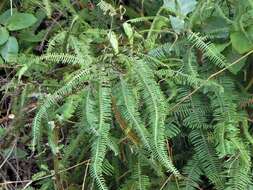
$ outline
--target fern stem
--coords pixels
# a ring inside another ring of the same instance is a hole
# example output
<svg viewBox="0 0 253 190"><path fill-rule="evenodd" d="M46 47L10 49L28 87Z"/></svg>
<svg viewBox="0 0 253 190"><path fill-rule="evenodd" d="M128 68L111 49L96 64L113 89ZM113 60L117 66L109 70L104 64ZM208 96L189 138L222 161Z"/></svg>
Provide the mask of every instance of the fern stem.
<svg viewBox="0 0 253 190"><path fill-rule="evenodd" d="M53 164L55 175L55 189L58 190L64 190L64 186L63 188L61 177L59 172L60 164L58 154L53 154ZM59 145L58 144L59 138L59 126L55 126L53 130L53 139L52 139L55 146Z"/></svg>
<svg viewBox="0 0 253 190"><path fill-rule="evenodd" d="M150 30L147 36L147 39L151 39L150 38L155 27L155 24L161 13L164 9L163 5L162 7L160 7L151 25Z"/></svg>

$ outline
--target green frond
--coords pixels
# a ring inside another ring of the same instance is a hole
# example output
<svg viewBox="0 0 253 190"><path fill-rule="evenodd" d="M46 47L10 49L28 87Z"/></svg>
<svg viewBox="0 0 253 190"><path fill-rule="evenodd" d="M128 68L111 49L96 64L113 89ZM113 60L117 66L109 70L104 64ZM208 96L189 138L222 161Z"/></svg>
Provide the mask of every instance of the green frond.
<svg viewBox="0 0 253 190"><path fill-rule="evenodd" d="M138 179L137 182L138 180L137 186L138 184L138 189L141 190L147 190L150 185L150 180L148 176L142 174L142 165L141 163L142 161L139 155L138 159L136 173L134 176L134 178Z"/></svg>
<svg viewBox="0 0 253 190"><path fill-rule="evenodd" d="M219 67L224 68L222 67L226 67L227 64L225 58L216 48L213 44L209 42L205 42L205 39L207 38L200 37L199 34L191 32L188 36L188 40L193 43L193 45L201 50L206 58L207 58L213 63Z"/></svg>
<svg viewBox="0 0 253 190"><path fill-rule="evenodd" d="M82 100L82 96L79 94L74 94L76 95L72 95L68 97L67 97L65 102L56 112L58 119L61 122L63 122L69 119L74 116L74 115L76 111L78 106Z"/></svg>
<svg viewBox="0 0 253 190"><path fill-rule="evenodd" d="M147 21L152 20L156 17L154 16L148 16L144 17L139 17L128 20L127 22L132 23L146 22Z"/></svg>
<svg viewBox="0 0 253 190"><path fill-rule="evenodd" d="M151 135L150 139L153 152L154 156L170 171L177 176L181 175L173 165L171 161L168 157L167 153L165 149L165 138L164 134L165 126L164 122L166 115L166 104L162 93L155 80L150 68L141 61L135 61L133 67L133 73L136 79L138 89L140 89L144 103L146 107L149 119L148 123L151 128Z"/></svg>
<svg viewBox="0 0 253 190"><path fill-rule="evenodd" d="M120 190L126 190L130 189L137 190L146 190L150 189L151 185L149 176L148 175L144 175L144 172L143 172L146 166L146 163L144 162L144 158L143 158L140 153L139 155L134 155L137 157L136 160L134 160L133 164L130 169L131 170L131 174L121 186Z"/></svg>
<svg viewBox="0 0 253 190"><path fill-rule="evenodd" d="M212 147L210 142L208 142L208 138L206 134L204 133L202 129L194 130L190 133L190 139L194 147L194 149L196 153L197 158L199 159L201 163L201 167L203 170L206 176L216 185L217 189L224 189L224 180L221 173L222 169L222 167L217 156L213 147Z"/></svg>
<svg viewBox="0 0 253 190"><path fill-rule="evenodd" d="M115 8L110 4L105 1L101 0L98 4L99 8L103 11L105 15L108 14L111 16L115 16L117 13Z"/></svg>
<svg viewBox="0 0 253 190"><path fill-rule="evenodd" d="M167 59L167 58L171 53L173 46L172 48L172 43L168 42L169 43L166 43L160 46L149 51L148 55L149 53L149 55L154 57L158 59Z"/></svg>
<svg viewBox="0 0 253 190"><path fill-rule="evenodd" d="M41 106L34 119L33 124L32 132L33 136L33 140L32 144L33 150L34 150L37 143L37 139L39 135L40 132L41 122L43 118L47 112L50 107L57 104L57 102L61 101L66 95L70 94L81 85L83 81L89 77L88 72L89 74L89 69L82 69L84 70L80 70L68 83L51 95L48 96L46 100Z"/></svg>
<svg viewBox="0 0 253 190"><path fill-rule="evenodd" d="M248 147L245 142L240 142L240 139L233 139L232 141L238 149L238 153L233 156L230 157L226 163L226 168L227 170L225 174L228 178L229 180L226 185L228 185L227 186L226 190L234 190L236 189L241 190L246 189L250 189L249 186L252 185L252 174L250 169L251 167L251 163L250 152L248 149Z"/></svg>
<svg viewBox="0 0 253 190"><path fill-rule="evenodd" d="M91 91L90 87L88 87L87 92L86 91L84 100L83 104L83 107L82 112L83 110L82 117L82 122L84 126L82 127L87 127L90 132L95 135L98 136L98 132L96 127L93 126L97 123L98 123L98 119L96 115L96 103L94 99L92 98Z"/></svg>
<svg viewBox="0 0 253 190"><path fill-rule="evenodd" d="M245 162L240 158L242 157L238 156L232 159L227 163L226 163L228 168L227 169L227 173L225 174L229 179L229 180L226 184L227 188L224 190L246 190L250 189L250 185L252 185L252 174L250 171L250 165L246 165L242 162Z"/></svg>
<svg viewBox="0 0 253 190"><path fill-rule="evenodd" d="M232 93L233 87L234 89L233 82L228 78L219 78L222 82L225 89L223 93L218 93L210 97L211 101L211 105L213 112L213 120L215 123L215 130L214 130L216 145L216 149L218 153L220 158L230 155L235 155L238 149L235 144L239 143L240 145L241 138L239 137L240 131L238 127L241 120L241 115L238 111L236 101L237 103L237 95Z"/></svg>
<svg viewBox="0 0 253 190"><path fill-rule="evenodd" d="M96 182L97 186L102 190L106 190L108 189L105 183L105 181L103 177L103 163L106 153L107 147L108 135L110 127L109 123L111 118L111 90L107 83L109 82L100 82L98 92L98 122L96 126L94 126L98 132L98 136L95 136L93 141L92 148L92 154L91 161L92 159L91 169L91 173Z"/></svg>
<svg viewBox="0 0 253 190"><path fill-rule="evenodd" d="M169 79L173 81L177 84L194 87L195 88L202 87L206 89L204 90L220 92L223 91L223 87L219 84L214 81L207 81L207 80L195 77L195 76L183 73L180 71L174 71L170 69L162 69L156 72L156 74L160 77Z"/></svg>
<svg viewBox="0 0 253 190"><path fill-rule="evenodd" d="M62 44L64 44L65 39L67 34L67 31L60 31L60 32L50 39L48 43L46 53L49 54L54 53L58 52L56 53L62 52ZM61 48L59 48L60 46Z"/></svg>
<svg viewBox="0 0 253 190"><path fill-rule="evenodd" d="M93 62L94 58L92 55L90 48L90 42L89 38L87 39L86 40L87 36L85 36L85 35L78 38L74 36L71 35L69 38L70 43L71 47L73 47L76 57L81 63L82 66L88 66Z"/></svg>
<svg viewBox="0 0 253 190"><path fill-rule="evenodd" d="M149 134L142 121L141 120L139 112L137 110L139 109L135 106L138 105L135 103L137 103L128 85L125 80L121 77L120 76L119 86L117 90L118 92L118 97L122 97L118 100L118 105L121 113L124 118L132 125L134 130L137 132L143 143L148 149L150 149L149 138Z"/></svg>
<svg viewBox="0 0 253 190"><path fill-rule="evenodd" d="M82 65L82 60L78 59L76 56L63 53L52 53L48 54L45 54L41 56L40 55L40 60L42 61L46 61L54 63L72 64L74 65L77 64Z"/></svg>
<svg viewBox="0 0 253 190"><path fill-rule="evenodd" d="M47 17L50 18L51 18L52 13L52 9L51 2L50 0L43 0L45 10L46 10Z"/></svg>
<svg viewBox="0 0 253 190"><path fill-rule="evenodd" d="M188 161L187 165L185 166L182 173L186 175L186 179L184 179L184 189L187 190L194 190L199 187L199 184L201 184L201 176L204 175L204 174L200 166L201 166L201 163L197 156L194 155L192 159Z"/></svg>
<svg viewBox="0 0 253 190"><path fill-rule="evenodd" d="M169 118L168 121L170 121L169 123L165 125L165 137L170 138L168 139L173 139L171 138L178 136L176 135L180 134L181 130L174 124L172 118Z"/></svg>

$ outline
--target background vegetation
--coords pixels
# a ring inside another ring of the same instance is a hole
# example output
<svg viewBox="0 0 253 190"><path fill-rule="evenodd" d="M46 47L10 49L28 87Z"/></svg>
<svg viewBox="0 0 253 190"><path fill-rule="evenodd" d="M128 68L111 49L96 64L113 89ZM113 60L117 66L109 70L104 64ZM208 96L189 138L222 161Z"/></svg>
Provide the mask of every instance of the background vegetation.
<svg viewBox="0 0 253 190"><path fill-rule="evenodd" d="M0 189L15 190L141 190L149 189L166 190L252 190L252 157L253 139L252 135L253 73L253 0L84 0L1 0L0 5L0 92L1 96L0 123Z"/></svg>

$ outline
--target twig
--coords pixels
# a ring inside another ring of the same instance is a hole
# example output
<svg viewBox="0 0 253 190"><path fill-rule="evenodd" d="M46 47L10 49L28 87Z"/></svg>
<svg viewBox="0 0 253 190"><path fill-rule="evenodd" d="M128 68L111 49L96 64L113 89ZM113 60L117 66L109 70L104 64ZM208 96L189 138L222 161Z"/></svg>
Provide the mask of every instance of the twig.
<svg viewBox="0 0 253 190"><path fill-rule="evenodd" d="M41 181L40 180L52 177L56 175L56 173L54 173L49 175L43 176L34 180L30 180L16 181L7 181L3 183L0 183L0 187L1 186L8 184L24 183L31 183L29 182L33 183L37 181ZM58 174L62 173L75 168L84 164L88 164L89 166L90 159L86 160L85 160L77 164L65 169L59 171Z"/></svg>
<svg viewBox="0 0 253 190"><path fill-rule="evenodd" d="M21 189L24 190L33 183L32 182L32 181L29 182Z"/></svg>
<svg viewBox="0 0 253 190"><path fill-rule="evenodd" d="M85 183L88 171L89 165L89 160L86 166L85 172L82 185L82 190L86 190L84 189L85 187Z"/></svg>
<svg viewBox="0 0 253 190"><path fill-rule="evenodd" d="M38 48L38 51L41 52L42 52L43 48L48 36L55 25L58 21L63 15L61 12L54 20L53 18L53 21L48 28L48 29L43 38Z"/></svg>
<svg viewBox="0 0 253 190"><path fill-rule="evenodd" d="M16 180L21 180L21 179L18 173L13 165L12 165L7 159L6 164L8 164L10 168L15 174L18 179ZM0 154L3 158L4 156L1 152Z"/></svg>
<svg viewBox="0 0 253 190"><path fill-rule="evenodd" d="M16 143L14 143L10 151L7 156L4 160L0 166L0 170L2 168L5 163L5 161L6 163L8 159L11 155L15 147Z"/></svg>
<svg viewBox="0 0 253 190"><path fill-rule="evenodd" d="M209 81L210 80L220 74L227 70L229 68L240 62L242 60L247 57L251 54L253 53L253 50L252 50L246 54L235 61L226 67L211 75L207 78L205 82ZM181 99L181 101L179 102L170 109L169 112L173 111L174 110L186 100L194 94L201 88L203 87L203 84L201 85L189 94Z"/></svg>
<svg viewBox="0 0 253 190"><path fill-rule="evenodd" d="M162 190L169 181L171 179L172 175L170 175L163 184L159 190Z"/></svg>
<svg viewBox="0 0 253 190"><path fill-rule="evenodd" d="M252 78L245 89L247 91L250 89L253 84L253 76Z"/></svg>

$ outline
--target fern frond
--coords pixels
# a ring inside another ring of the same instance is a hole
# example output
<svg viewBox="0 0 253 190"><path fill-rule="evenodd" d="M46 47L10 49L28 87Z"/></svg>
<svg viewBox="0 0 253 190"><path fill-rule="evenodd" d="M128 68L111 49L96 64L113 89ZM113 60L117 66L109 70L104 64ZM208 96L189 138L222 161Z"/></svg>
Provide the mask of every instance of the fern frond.
<svg viewBox="0 0 253 190"><path fill-rule="evenodd" d="M82 112L83 110L82 117L82 122L85 126L82 127L88 126L87 127L90 133L96 136L98 136L99 135L96 127L93 126L97 123L98 123L98 120L95 107L96 106L96 102L92 99L91 90L92 89L88 88L87 92L86 92L83 104L83 107Z"/></svg>
<svg viewBox="0 0 253 190"><path fill-rule="evenodd" d="M140 144L140 140L139 139L132 129L132 126L128 124L126 120L122 117L122 115L118 109L116 103L115 97L112 97L112 109L115 117L115 121L116 120L120 127L124 132L127 138L131 140L135 145L139 145Z"/></svg>
<svg viewBox="0 0 253 190"><path fill-rule="evenodd" d="M205 90L217 92L221 92L223 91L223 87L219 84L214 81L207 81L207 80L195 77L195 76L183 73L180 71L174 71L170 69L160 69L159 71L155 72L158 76L162 78L166 78L172 80L177 84L188 86L190 86L194 88L202 87L202 85L205 89Z"/></svg>
<svg viewBox="0 0 253 190"><path fill-rule="evenodd" d="M45 10L46 10L47 17L50 18L51 18L52 13L52 9L50 0L43 0Z"/></svg>
<svg viewBox="0 0 253 190"><path fill-rule="evenodd" d="M149 136L148 132L141 120L140 118L140 114L138 113L135 100L132 93L131 93L130 89L127 85L126 81L121 77L120 78L119 87L118 91L119 95L118 97L123 97L118 101L118 105L121 113L124 118L130 123L134 126L134 130L137 132L143 143L146 147L150 149L149 139L148 141Z"/></svg>
<svg viewBox="0 0 253 190"><path fill-rule="evenodd" d="M216 48L213 44L209 42L205 42L205 39L207 38L200 37L199 34L191 32L188 36L188 40L193 43L194 46L198 48L202 51L203 51L203 55L206 57L213 63L219 67L224 68L222 67L226 67L227 64L225 58Z"/></svg>
<svg viewBox="0 0 253 190"><path fill-rule="evenodd" d="M238 113L237 106L236 101L237 103L237 94L232 93L234 88L233 82L234 81L227 77L221 77L219 80L221 81L225 89L223 93L217 93L213 96L210 96L212 111L213 109L213 116L214 116L213 120L215 123L215 128L214 132L215 136L216 148L220 158L230 155L235 155L238 149L235 145L241 141L238 137L240 131L238 127L241 119L241 114ZM234 139L235 143L231 141Z"/></svg>
<svg viewBox="0 0 253 190"><path fill-rule="evenodd" d="M50 39L47 46L48 46L46 52L48 54L61 52L62 49L60 47L60 50L57 46L61 47L59 46L61 45L62 46L63 43L64 45L64 41L66 37L67 33L67 31L62 31L60 32Z"/></svg>
<svg viewBox="0 0 253 190"><path fill-rule="evenodd" d="M245 108L251 106L252 106L253 102L253 97L250 97L240 102L240 106L241 108Z"/></svg>
<svg viewBox="0 0 253 190"><path fill-rule="evenodd" d="M199 78L200 77L198 72L199 68L199 64L197 62L197 58L192 51L192 49L188 50L186 55L184 59L184 64L183 71L184 71L188 74L196 78Z"/></svg>
<svg viewBox="0 0 253 190"><path fill-rule="evenodd" d="M86 66L90 65L93 61L92 53L91 53L90 49L89 38L87 41L87 36L80 37L78 38L74 36L71 35L69 38L70 43L73 48L77 58L82 64L82 65Z"/></svg>
<svg viewBox="0 0 253 190"><path fill-rule="evenodd" d="M230 179L228 183L231 185L229 187L233 189L237 189L241 190L244 189L248 189L249 185L252 185L252 176L250 171L251 165L250 150L249 152L248 147L245 142L240 142L241 139L237 139L235 138L231 140L233 143L237 148L238 152L239 153L235 155L235 160L230 161L229 163L228 170L228 174L227 174Z"/></svg>
<svg viewBox="0 0 253 190"><path fill-rule="evenodd" d="M154 156L170 171L176 176L180 176L178 171L173 165L166 152L165 147L165 140L164 131L165 129L164 122L166 115L166 110L165 101L161 91L153 77L153 73L151 72L150 68L141 61L135 61L133 67L133 71L137 82L137 86L140 90L146 107L149 118L149 124L152 130L150 139Z"/></svg>
<svg viewBox="0 0 253 190"><path fill-rule="evenodd" d="M226 174L229 179L230 180L226 183L227 187L225 190L244 190L249 189L250 185L252 185L252 175L250 171L250 165L245 165L243 160L242 160L240 156L238 156L236 157L227 163L228 169L227 174Z"/></svg>
<svg viewBox="0 0 253 190"><path fill-rule="evenodd" d="M144 17L140 17L131 19L126 22L133 23L145 22L151 20L152 20L156 17L154 16L148 16Z"/></svg>
<svg viewBox="0 0 253 190"><path fill-rule="evenodd" d="M204 174L200 166L201 164L200 160L194 155L192 159L188 161L187 165L184 167L183 172L187 177L186 178L184 182L185 190L194 190L199 187L199 185L201 182L201 176L204 175Z"/></svg>
<svg viewBox="0 0 253 190"><path fill-rule="evenodd" d="M131 174L123 185L122 184L120 190L127 190L131 189L138 190L145 190L150 189L150 185L151 185L149 176L145 175L144 174L144 170L146 166L148 166L146 162L143 160L147 159L141 154L136 155L134 156L138 158L133 160L134 164L129 166L131 166L130 171L131 169Z"/></svg>
<svg viewBox="0 0 253 190"><path fill-rule="evenodd" d="M107 146L108 135L110 127L109 120L110 122L111 116L111 90L107 83L108 82L100 82L98 92L98 122L96 127L98 132L98 136L93 140L92 150L92 154L91 161L92 159L91 169L91 173L96 182L97 186L102 190L106 190L108 189L105 183L105 181L102 175L103 173L103 163L106 152Z"/></svg>
<svg viewBox="0 0 253 190"><path fill-rule="evenodd" d="M150 181L148 176L142 174L142 166L141 162L142 162L140 155L138 158L137 166L137 170L135 176L134 174L134 178L138 179L138 189L141 190L147 190L150 185Z"/></svg>
<svg viewBox="0 0 253 190"><path fill-rule="evenodd" d="M171 43L168 43L164 44L161 46L157 48L153 49L149 52L149 56L150 55L157 58L161 59L165 59L167 55L168 54L170 53L172 44Z"/></svg>
<svg viewBox="0 0 253 190"><path fill-rule="evenodd" d="M111 16L115 16L117 13L115 8L110 4L102 0L98 3L99 8L105 13L103 14L109 14Z"/></svg>
<svg viewBox="0 0 253 190"><path fill-rule="evenodd" d="M33 128L32 132L33 136L33 140L32 145L34 151L35 149L35 147L37 143L37 139L40 133L41 122L43 118L47 112L50 107L57 104L57 102L61 101L66 95L70 94L81 85L83 81L89 77L90 77L89 74L90 69L82 69L84 70L80 70L68 83L51 95L49 95L49 96L39 109L39 110L36 115L33 122Z"/></svg>
<svg viewBox="0 0 253 190"><path fill-rule="evenodd" d="M217 189L224 189L224 181L221 174L222 168L220 164L217 156L213 148L210 144L210 142L208 142L207 137L204 133L202 129L198 130L193 130L190 135L190 138L196 152L196 154L201 163L201 166L207 177L216 185Z"/></svg>
<svg viewBox="0 0 253 190"><path fill-rule="evenodd" d="M41 56L40 55L40 60L42 61L46 61L55 63L72 64L74 65L77 64L81 65L82 61L77 58L76 56L63 53L53 53L49 54L45 54Z"/></svg>

